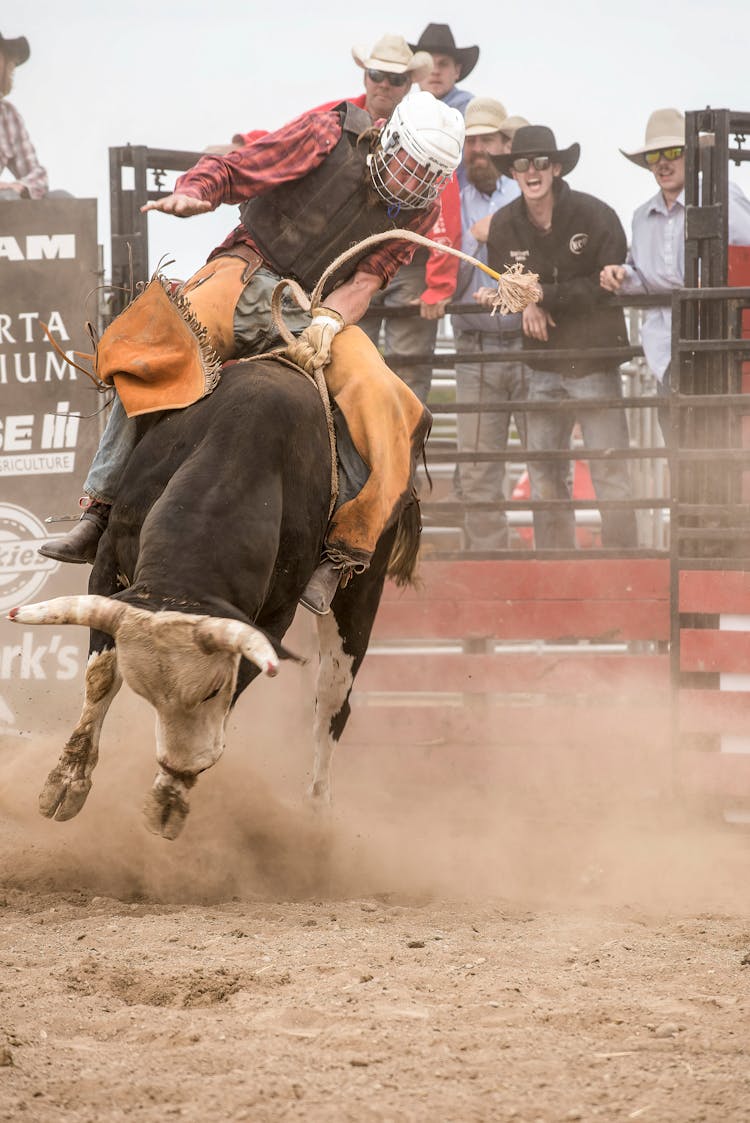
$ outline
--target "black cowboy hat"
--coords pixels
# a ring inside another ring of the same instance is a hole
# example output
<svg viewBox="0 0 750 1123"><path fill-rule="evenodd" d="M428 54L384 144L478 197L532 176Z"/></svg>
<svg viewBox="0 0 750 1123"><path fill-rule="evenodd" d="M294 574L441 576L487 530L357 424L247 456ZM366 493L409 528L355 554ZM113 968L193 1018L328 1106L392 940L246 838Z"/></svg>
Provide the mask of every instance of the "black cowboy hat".
<svg viewBox="0 0 750 1123"><path fill-rule="evenodd" d="M432 54L443 54L454 58L460 67L459 80L466 78L475 67L479 56L479 46L474 46L462 48L457 47L449 25L445 24L430 23L423 31L417 44L409 44L410 49L415 52L419 50L426 51Z"/></svg>
<svg viewBox="0 0 750 1123"><path fill-rule="evenodd" d="M19 37L11 39L6 39L0 32L0 52L15 59L16 65L20 65L26 62L30 56L30 49L28 41L25 37Z"/></svg>
<svg viewBox="0 0 750 1123"><path fill-rule="evenodd" d="M520 156L548 155L554 163L559 163L562 168L562 176L567 175L577 164L580 154L580 145L575 143L562 150L558 149L553 131L549 127L529 125L518 128L513 137L511 153L502 155L492 155L493 162L500 173L508 175L511 169L512 161Z"/></svg>

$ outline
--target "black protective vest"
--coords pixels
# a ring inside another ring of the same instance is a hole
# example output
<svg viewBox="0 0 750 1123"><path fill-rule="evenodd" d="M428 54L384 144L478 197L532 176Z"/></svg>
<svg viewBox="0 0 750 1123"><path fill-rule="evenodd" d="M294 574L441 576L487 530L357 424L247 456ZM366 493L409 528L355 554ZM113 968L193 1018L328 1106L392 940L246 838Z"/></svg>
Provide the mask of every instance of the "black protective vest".
<svg viewBox="0 0 750 1123"><path fill-rule="evenodd" d="M420 211L402 209L390 219L385 202L379 201L373 206L366 161L368 146L356 144L357 137L373 123L367 111L345 101L336 107L342 121L342 137L320 165L301 179L281 185L245 203L241 210L242 222L270 267L281 276L294 278L308 291L312 290L327 266L342 252L370 235L409 225ZM348 261L326 287L327 293L336 284L352 276L360 259L372 251L372 246Z"/></svg>

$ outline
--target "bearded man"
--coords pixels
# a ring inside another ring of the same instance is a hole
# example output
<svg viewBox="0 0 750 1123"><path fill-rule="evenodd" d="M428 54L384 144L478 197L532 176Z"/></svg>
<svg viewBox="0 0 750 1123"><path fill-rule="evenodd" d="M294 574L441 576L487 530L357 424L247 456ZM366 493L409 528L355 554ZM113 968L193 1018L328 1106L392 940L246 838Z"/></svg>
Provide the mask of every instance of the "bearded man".
<svg viewBox="0 0 750 1123"><path fill-rule="evenodd" d="M502 316L484 312L452 315L457 354L500 351L519 352L517 361L456 361L457 403L501 404L507 408L497 412L459 413L457 423L459 452L493 452L507 449L513 403L526 398L524 367L521 361L521 314ZM464 161L468 182L461 192L463 251L480 261L487 262L487 239L491 216L518 196L521 191L514 180L498 173L490 156L509 152L516 129L528 123L521 117L509 117L501 102L485 97L472 99L466 107ZM506 463L498 462L459 463L457 483L461 497L469 501L502 502L505 498ZM500 509L465 512L464 523L465 548L474 551L504 550L509 544L506 512ZM455 298L457 303L472 303L474 293L486 284L486 277L480 269L462 261ZM525 441L525 414L515 415L516 427Z"/></svg>

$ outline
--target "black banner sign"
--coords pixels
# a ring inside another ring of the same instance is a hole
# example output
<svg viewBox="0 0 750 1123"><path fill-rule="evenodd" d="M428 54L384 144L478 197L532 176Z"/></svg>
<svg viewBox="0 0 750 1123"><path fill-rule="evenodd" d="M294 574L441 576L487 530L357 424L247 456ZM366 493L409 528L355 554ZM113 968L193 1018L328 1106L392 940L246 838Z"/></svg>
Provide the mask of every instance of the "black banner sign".
<svg viewBox="0 0 750 1123"><path fill-rule="evenodd" d="M74 351L91 352L91 343L84 327L87 320L97 324L97 287L100 283L95 200L0 201L0 733L31 729L33 725L35 689L43 690L46 701L54 703L55 684L78 697L89 639L85 629L69 627L29 627L12 624L5 618L10 607L65 594L86 591L89 566L63 566L37 554L40 543L71 528L71 522L44 523L45 518L77 513L79 496L104 423L103 400L89 380L64 361L45 337L43 322L61 349L72 358Z"/></svg>

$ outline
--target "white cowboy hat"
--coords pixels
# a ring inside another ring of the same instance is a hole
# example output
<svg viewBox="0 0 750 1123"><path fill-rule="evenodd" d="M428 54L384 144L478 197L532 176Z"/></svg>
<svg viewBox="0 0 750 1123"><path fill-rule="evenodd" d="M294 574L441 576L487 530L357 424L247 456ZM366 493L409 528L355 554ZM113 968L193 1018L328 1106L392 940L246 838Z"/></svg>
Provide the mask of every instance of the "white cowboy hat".
<svg viewBox="0 0 750 1123"><path fill-rule="evenodd" d="M475 97L467 104L465 113L466 135L485 135L499 131L501 122L508 118L507 109L498 101L488 97Z"/></svg>
<svg viewBox="0 0 750 1123"><path fill-rule="evenodd" d="M511 115L504 120L500 125L498 130L513 139L517 130L523 127L528 127L530 123L526 118L518 115Z"/></svg>
<svg viewBox="0 0 750 1123"><path fill-rule="evenodd" d="M356 45L352 47L352 55L357 65L366 70L371 69L397 74L408 73L414 82L418 82L425 78L432 68L432 56L423 50L413 53L405 39L400 36L386 34L378 41L369 53L364 46Z"/></svg>
<svg viewBox="0 0 750 1123"><path fill-rule="evenodd" d="M685 122L684 115L679 110L672 108L663 108L654 111L650 116L647 122L644 145L630 152L620 149L622 154L639 166L649 168L645 160L645 153L673 147L685 147Z"/></svg>
<svg viewBox="0 0 750 1123"><path fill-rule="evenodd" d="M504 106L497 100L485 97L478 97L471 100L466 107L465 118L465 136L474 136L487 135L500 132L512 138L516 130L521 127L530 124L527 120L519 116L508 116Z"/></svg>

